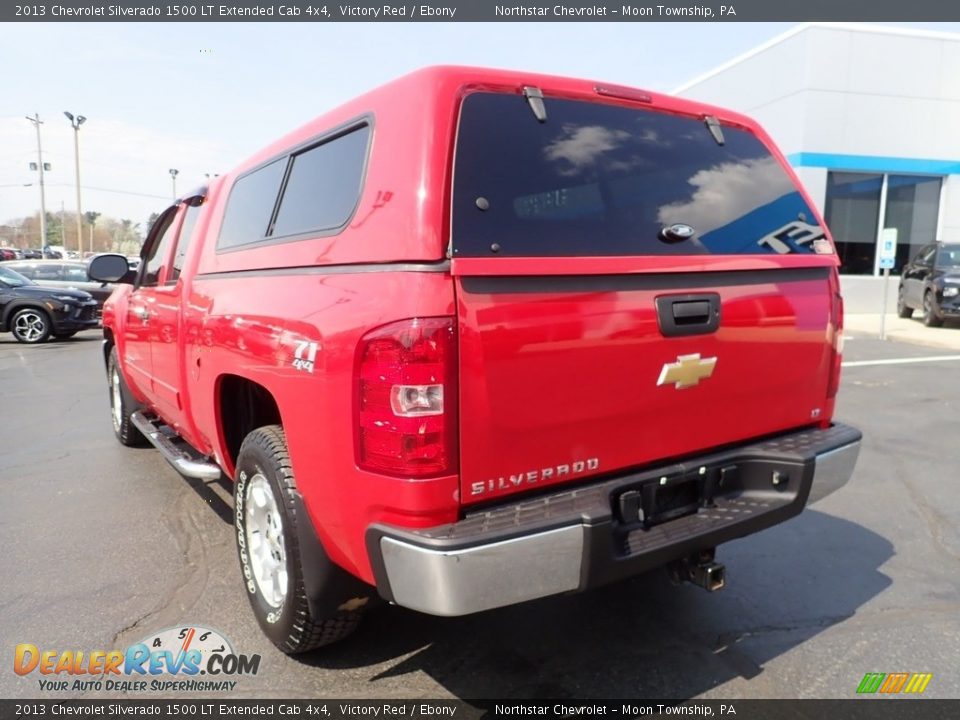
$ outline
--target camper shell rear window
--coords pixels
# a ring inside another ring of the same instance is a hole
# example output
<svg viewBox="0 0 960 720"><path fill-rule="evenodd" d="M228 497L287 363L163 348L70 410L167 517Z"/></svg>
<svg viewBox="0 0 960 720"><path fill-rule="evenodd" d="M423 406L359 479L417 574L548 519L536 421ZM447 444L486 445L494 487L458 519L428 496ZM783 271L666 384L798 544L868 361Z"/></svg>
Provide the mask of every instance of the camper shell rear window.
<svg viewBox="0 0 960 720"><path fill-rule="evenodd" d="M723 125L721 145L703 119L649 109L545 97L546 121L540 122L522 95L480 92L467 96L462 104L456 148L452 206L452 245L455 256L591 256L693 254L748 254L829 252L816 217L784 168L757 137L745 129Z"/></svg>

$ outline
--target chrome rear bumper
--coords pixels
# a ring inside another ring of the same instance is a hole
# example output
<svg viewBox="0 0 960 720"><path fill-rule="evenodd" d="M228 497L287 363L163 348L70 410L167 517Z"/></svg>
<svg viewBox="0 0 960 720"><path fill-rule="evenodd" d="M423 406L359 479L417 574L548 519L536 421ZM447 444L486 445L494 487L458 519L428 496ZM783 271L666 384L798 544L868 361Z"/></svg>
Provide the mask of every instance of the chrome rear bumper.
<svg viewBox="0 0 960 720"><path fill-rule="evenodd" d="M381 526L371 527L367 540L380 594L395 604L442 617L464 615L594 586L653 569L670 561L770 527L798 514L806 504L818 501L845 485L851 476L860 450L860 433L852 428L836 425L826 431L810 430L671 467L708 467L718 470L740 465L736 486L719 492L694 513L649 527L617 517L615 497L663 473L662 469L518 502L471 515L452 525L420 531ZM770 474L789 478L769 487Z"/></svg>

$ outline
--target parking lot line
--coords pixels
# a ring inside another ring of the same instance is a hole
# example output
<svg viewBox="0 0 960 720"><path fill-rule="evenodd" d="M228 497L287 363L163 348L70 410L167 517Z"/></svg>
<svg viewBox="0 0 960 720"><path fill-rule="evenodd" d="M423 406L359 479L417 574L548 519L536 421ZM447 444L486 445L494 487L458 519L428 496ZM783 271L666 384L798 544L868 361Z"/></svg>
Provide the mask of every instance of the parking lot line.
<svg viewBox="0 0 960 720"><path fill-rule="evenodd" d="M841 367L858 367L880 365L890 365L945 361L960 361L960 355L940 355L938 356L929 356L909 358L895 358L872 360L843 362Z"/></svg>

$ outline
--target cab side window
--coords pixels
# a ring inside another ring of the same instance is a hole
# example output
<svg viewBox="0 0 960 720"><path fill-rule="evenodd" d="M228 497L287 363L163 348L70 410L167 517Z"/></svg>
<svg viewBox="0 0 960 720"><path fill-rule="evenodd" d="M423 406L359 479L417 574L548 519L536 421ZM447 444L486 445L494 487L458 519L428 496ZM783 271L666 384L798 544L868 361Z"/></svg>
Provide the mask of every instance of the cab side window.
<svg viewBox="0 0 960 720"><path fill-rule="evenodd" d="M160 278L174 235L176 212L176 208L172 207L167 210L157 222L150 235L141 264L141 271L138 286L142 287L155 286L159 284Z"/></svg>
<svg viewBox="0 0 960 720"><path fill-rule="evenodd" d="M202 206L202 201L194 205L188 205L179 232L171 270L166 279L167 284L175 283L179 277L182 270L186 255L196 223L198 217Z"/></svg>
<svg viewBox="0 0 960 720"><path fill-rule="evenodd" d="M934 256L936 249L936 245L931 245L920 252L915 261L916 264L923 265L932 265Z"/></svg>

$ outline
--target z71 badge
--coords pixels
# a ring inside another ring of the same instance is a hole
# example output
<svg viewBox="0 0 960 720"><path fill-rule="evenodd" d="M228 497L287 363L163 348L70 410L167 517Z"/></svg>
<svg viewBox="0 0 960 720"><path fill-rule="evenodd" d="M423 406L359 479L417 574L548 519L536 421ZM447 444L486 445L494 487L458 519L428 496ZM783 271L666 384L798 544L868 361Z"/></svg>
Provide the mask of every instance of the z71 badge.
<svg viewBox="0 0 960 720"><path fill-rule="evenodd" d="M318 350L318 343L306 341L298 342L294 355L293 367L298 370L303 370L310 373L314 372L315 361Z"/></svg>

